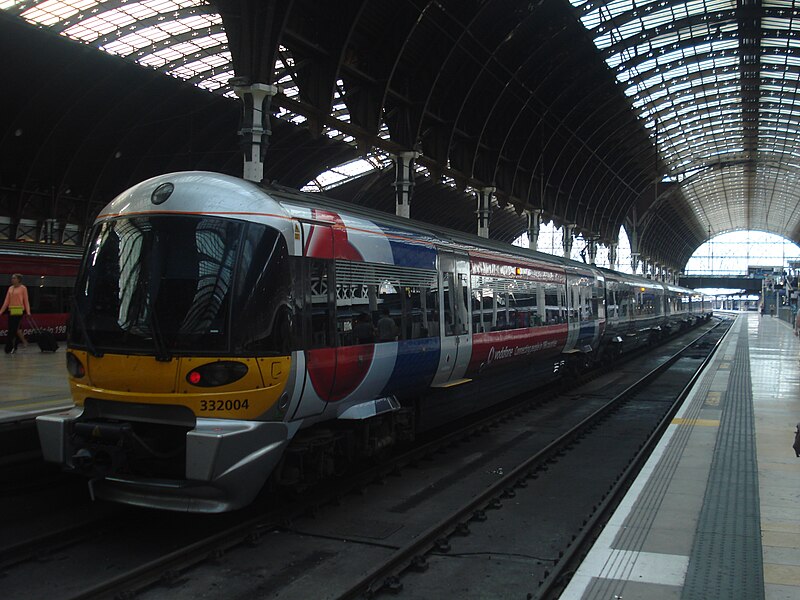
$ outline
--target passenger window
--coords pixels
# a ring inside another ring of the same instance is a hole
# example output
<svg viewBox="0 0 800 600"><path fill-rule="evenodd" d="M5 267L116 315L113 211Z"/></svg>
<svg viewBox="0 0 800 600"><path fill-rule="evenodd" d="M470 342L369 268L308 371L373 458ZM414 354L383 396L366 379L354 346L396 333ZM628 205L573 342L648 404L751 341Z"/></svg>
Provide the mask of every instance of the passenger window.
<svg viewBox="0 0 800 600"><path fill-rule="evenodd" d="M437 274L433 271L397 267L389 265L336 260L335 265L336 291L336 332L338 344L343 346L438 336L438 288L436 284Z"/></svg>

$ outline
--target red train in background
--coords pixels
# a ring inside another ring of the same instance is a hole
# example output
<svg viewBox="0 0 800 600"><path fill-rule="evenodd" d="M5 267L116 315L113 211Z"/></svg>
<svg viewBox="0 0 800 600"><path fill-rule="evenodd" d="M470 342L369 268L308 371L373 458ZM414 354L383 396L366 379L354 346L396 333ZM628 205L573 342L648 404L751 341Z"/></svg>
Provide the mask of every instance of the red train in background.
<svg viewBox="0 0 800 600"><path fill-rule="evenodd" d="M74 285L83 251L83 247L15 242L1 242L0 247L0 292L4 298L12 274L19 273L23 275L23 283L28 289L33 316L38 326L54 333L57 339L65 339L67 322ZM7 335L9 317L5 314L0 316L0 343L4 343ZM26 316L22 323L22 329L26 336L35 338L31 322Z"/></svg>

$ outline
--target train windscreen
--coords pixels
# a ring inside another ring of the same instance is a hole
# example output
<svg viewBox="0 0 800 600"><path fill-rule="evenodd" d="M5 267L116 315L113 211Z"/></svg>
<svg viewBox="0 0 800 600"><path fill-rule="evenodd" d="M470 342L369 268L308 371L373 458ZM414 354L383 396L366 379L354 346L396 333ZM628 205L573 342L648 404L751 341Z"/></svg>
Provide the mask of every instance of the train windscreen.
<svg viewBox="0 0 800 600"><path fill-rule="evenodd" d="M167 359L174 353L209 354L229 353L261 340L257 345L261 351L280 342L270 339L272 324L232 324L232 314L248 313L254 322L253 301L273 315L262 298L255 300L253 295L270 295L266 282L288 280L288 274L275 273L275 269L285 270L285 243L279 232L267 227L233 220L199 216L138 216L107 221L97 225L93 231L75 291L75 313L70 329L71 343L100 350L151 353ZM257 328L264 334L254 339L253 333ZM254 249L261 256L253 260Z"/></svg>

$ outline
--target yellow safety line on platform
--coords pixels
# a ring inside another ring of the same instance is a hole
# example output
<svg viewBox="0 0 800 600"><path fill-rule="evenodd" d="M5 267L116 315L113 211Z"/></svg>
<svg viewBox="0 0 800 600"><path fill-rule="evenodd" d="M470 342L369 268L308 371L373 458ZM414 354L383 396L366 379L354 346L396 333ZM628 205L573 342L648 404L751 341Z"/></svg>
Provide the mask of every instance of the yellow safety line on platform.
<svg viewBox="0 0 800 600"><path fill-rule="evenodd" d="M682 424L694 426L707 426L712 427L719 426L720 422L719 420L707 419L690 419L676 418L672 420L672 424L680 425Z"/></svg>
<svg viewBox="0 0 800 600"><path fill-rule="evenodd" d="M800 566L768 563L764 563L764 579L767 584L795 587L800 586Z"/></svg>

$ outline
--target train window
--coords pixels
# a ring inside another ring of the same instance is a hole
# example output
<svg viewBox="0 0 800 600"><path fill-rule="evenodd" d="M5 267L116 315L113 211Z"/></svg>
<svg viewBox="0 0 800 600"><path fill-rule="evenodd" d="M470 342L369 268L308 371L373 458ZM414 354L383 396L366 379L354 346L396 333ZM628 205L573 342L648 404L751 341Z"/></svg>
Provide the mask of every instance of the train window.
<svg viewBox="0 0 800 600"><path fill-rule="evenodd" d="M595 284L591 288L591 308L596 318L605 318L605 314L604 289L595 280Z"/></svg>
<svg viewBox="0 0 800 600"><path fill-rule="evenodd" d="M595 318L595 307L592 301L592 288L583 281L579 279L572 279L570 283L571 294L570 295L570 311L571 319L578 321L588 321Z"/></svg>
<svg viewBox="0 0 800 600"><path fill-rule="evenodd" d="M630 308L631 291L629 285L622 283L618 288L616 297L619 309L619 316L622 318L628 318L631 313Z"/></svg>
<svg viewBox="0 0 800 600"><path fill-rule="evenodd" d="M435 271L389 265L342 261L335 261L336 294L336 330L338 344L343 346L359 344L423 338L438 336L438 291ZM387 316L395 324L392 328L386 319Z"/></svg>
<svg viewBox="0 0 800 600"><path fill-rule="evenodd" d="M543 325L543 320L538 307L544 305L544 290L537 282L504 279L482 276L472 276L472 305L473 333L479 333L518 328L525 328Z"/></svg>
<svg viewBox="0 0 800 600"><path fill-rule="evenodd" d="M468 333L470 317L467 307L470 302L468 276L462 273L457 274L449 271L442 273L442 286L444 309L445 335L450 336Z"/></svg>
<svg viewBox="0 0 800 600"><path fill-rule="evenodd" d="M618 316L618 312L617 295L616 284L608 283L606 290L607 304L606 309L607 317L610 319L616 319Z"/></svg>
<svg viewBox="0 0 800 600"><path fill-rule="evenodd" d="M566 322L566 288L562 286L548 285L545 288L545 314L547 324L556 324Z"/></svg>
<svg viewBox="0 0 800 600"><path fill-rule="evenodd" d="M499 295L497 284L498 280L492 278L480 276L472 276L472 311L473 333L482 333L491 331L496 324L498 319L498 308L501 302Z"/></svg>
<svg viewBox="0 0 800 600"><path fill-rule="evenodd" d="M279 232L263 225L249 224L243 243L238 272L236 298L232 331L233 351L242 350L247 352L287 354L290 349L291 326L293 318L290 298L292 294L288 252L285 240Z"/></svg>
<svg viewBox="0 0 800 600"><path fill-rule="evenodd" d="M514 316L513 323L515 328L525 328L541 325L541 319L538 312L538 306L537 291L539 286L534 282L524 281L514 281L513 292L516 311Z"/></svg>
<svg viewBox="0 0 800 600"><path fill-rule="evenodd" d="M106 222L95 228L81 277L75 292L76 309L84 316L83 325L96 346L167 354L177 351L198 351L217 352L228 347L233 274L239 252L243 224L234 220L205 217L147 217L143 216Z"/></svg>
<svg viewBox="0 0 800 600"><path fill-rule="evenodd" d="M307 263L307 283L304 306L308 319L308 329L309 335L308 348L326 347L332 345L331 334L331 304L329 282L329 265L325 260L309 259Z"/></svg>

